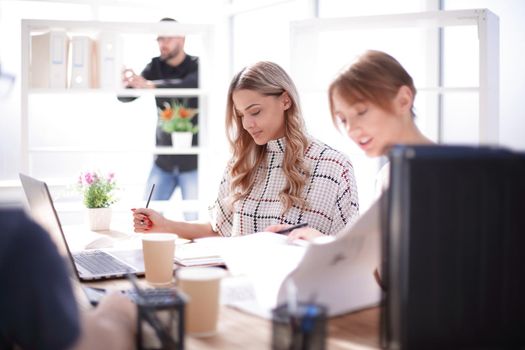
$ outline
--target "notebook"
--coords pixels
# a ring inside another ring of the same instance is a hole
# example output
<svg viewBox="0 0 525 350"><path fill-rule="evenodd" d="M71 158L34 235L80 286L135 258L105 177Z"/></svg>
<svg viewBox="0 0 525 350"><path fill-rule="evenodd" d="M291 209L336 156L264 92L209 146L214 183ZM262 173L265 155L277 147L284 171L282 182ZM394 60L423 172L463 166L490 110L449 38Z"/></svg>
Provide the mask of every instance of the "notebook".
<svg viewBox="0 0 525 350"><path fill-rule="evenodd" d="M212 237L202 238L194 240L194 242L190 244L177 245L175 252L174 260L176 264L184 267L201 266L223 266L225 263L215 243L220 238Z"/></svg>
<svg viewBox="0 0 525 350"><path fill-rule="evenodd" d="M47 230L58 249L60 254L69 262L72 270L81 281L89 281L114 278L123 278L129 273L140 275L144 274L144 266L142 250L138 249L116 250L95 249L72 253L70 249L48 188L47 184L29 176L23 174L19 174L21 182L31 210L32 217Z"/></svg>

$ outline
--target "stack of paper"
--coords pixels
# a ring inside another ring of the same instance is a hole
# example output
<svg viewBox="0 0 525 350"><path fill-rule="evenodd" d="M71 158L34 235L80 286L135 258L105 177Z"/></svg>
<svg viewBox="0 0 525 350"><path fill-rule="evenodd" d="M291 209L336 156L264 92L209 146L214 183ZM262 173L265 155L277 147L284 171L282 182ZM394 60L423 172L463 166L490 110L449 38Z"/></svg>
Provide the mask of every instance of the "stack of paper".
<svg viewBox="0 0 525 350"><path fill-rule="evenodd" d="M226 265L233 275L241 275L246 277L238 281L230 281L223 283L223 293L229 295L222 300L227 304L260 316L269 317L271 309L287 301L287 289L288 281L292 281L297 289L297 298L299 302L314 302L327 306L329 316L334 316L376 305L380 302L381 293L373 273L380 263L380 228L379 205L377 201L353 226L338 234L335 240L320 244L312 243L307 248L286 243L286 236L264 232L232 239L220 247Z"/></svg>
<svg viewBox="0 0 525 350"><path fill-rule="evenodd" d="M174 262L182 266L211 266L224 265L224 261L220 255L218 249L212 245L204 242L197 242L181 245L176 245Z"/></svg>
<svg viewBox="0 0 525 350"><path fill-rule="evenodd" d="M186 266L218 263L226 265L232 277L225 279L222 284L222 302L261 317L269 317L271 309L287 301L287 287L290 281L296 285L298 302L314 302L327 306L329 316L335 316L379 304L381 294L379 286L374 277L374 271L380 264L380 215L378 201L352 226L342 231L333 240L315 241L307 246L290 244L286 235L267 232L261 232L239 237L202 239L195 243L184 245L176 248L176 261Z"/></svg>

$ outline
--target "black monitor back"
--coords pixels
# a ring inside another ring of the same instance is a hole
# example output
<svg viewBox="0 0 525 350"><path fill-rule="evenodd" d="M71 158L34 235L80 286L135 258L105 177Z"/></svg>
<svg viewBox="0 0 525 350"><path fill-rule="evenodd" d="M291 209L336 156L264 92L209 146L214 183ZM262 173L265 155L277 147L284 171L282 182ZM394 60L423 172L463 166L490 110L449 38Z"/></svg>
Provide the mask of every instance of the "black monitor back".
<svg viewBox="0 0 525 350"><path fill-rule="evenodd" d="M525 349L525 155L501 149L485 147L425 146L395 146L390 154L390 185L382 202L383 246L383 275L386 288L382 324L383 346L393 349Z"/></svg>

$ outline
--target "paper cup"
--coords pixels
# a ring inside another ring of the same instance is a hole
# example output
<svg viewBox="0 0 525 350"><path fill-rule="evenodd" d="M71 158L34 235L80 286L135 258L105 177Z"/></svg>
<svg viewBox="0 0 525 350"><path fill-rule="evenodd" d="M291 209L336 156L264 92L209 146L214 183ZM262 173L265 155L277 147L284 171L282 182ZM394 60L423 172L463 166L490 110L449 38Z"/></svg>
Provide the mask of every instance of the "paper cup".
<svg viewBox="0 0 525 350"><path fill-rule="evenodd" d="M175 244L176 235L165 233L167 234L143 234L142 241L146 281L153 286L164 286L173 282L173 271Z"/></svg>
<svg viewBox="0 0 525 350"><path fill-rule="evenodd" d="M186 305L185 320L186 332L191 335L200 337L211 336L217 332L217 324L219 312L220 280L224 277L226 273L224 269L213 267L190 267L177 270L177 285L180 290L189 297Z"/></svg>

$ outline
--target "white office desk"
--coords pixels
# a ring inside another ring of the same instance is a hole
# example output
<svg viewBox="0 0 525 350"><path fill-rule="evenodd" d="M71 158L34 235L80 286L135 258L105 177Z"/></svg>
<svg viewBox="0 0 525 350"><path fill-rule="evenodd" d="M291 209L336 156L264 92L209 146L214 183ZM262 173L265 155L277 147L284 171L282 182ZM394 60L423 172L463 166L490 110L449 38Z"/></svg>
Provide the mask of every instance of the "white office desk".
<svg viewBox="0 0 525 350"><path fill-rule="evenodd" d="M198 338L187 335L185 343L186 349L269 349L271 345L271 321L242 312L227 306L222 306L220 311L218 333L208 338ZM379 349L379 307L364 310L333 318L328 321L328 330L327 349L353 349L357 350L372 349ZM115 222L112 226L112 230L99 232L99 234L107 235L113 238L118 244L115 248L124 247L141 247L140 235L132 232L131 213L127 222ZM85 283L88 285L102 288L122 290L132 288L127 280L107 280L105 281ZM87 229L82 225L66 226L68 240L72 244L80 238L76 235ZM77 287L77 299L82 309L86 309L91 307L81 289ZM144 279L139 279L140 284L147 288L147 284ZM75 234L75 228L79 231Z"/></svg>
<svg viewBox="0 0 525 350"><path fill-rule="evenodd" d="M185 349L213 350L222 349L228 350L237 349L271 349L271 321L251 315L223 305L220 310L218 332L211 337L201 338L190 336L185 337ZM379 349L379 307L372 308L329 319L328 330L327 349L340 350L358 350ZM130 287L129 282L122 280L94 282L88 284L90 285L105 288L125 289ZM89 308L86 298L81 291L77 294L79 302L83 308ZM142 284L146 283L141 279Z"/></svg>

